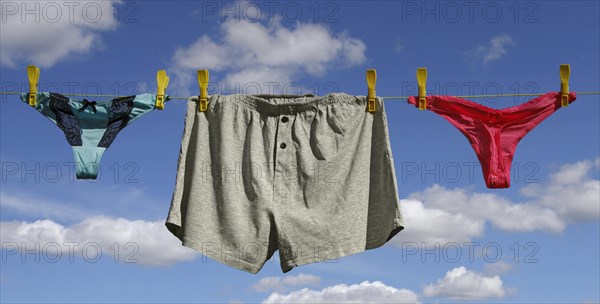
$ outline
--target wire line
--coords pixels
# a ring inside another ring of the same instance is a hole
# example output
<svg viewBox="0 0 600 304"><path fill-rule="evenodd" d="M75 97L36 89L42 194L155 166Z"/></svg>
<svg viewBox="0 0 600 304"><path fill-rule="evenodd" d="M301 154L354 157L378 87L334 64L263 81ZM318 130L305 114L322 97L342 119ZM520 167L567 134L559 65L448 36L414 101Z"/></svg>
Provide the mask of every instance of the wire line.
<svg viewBox="0 0 600 304"><path fill-rule="evenodd" d="M521 94L504 94L470 95L462 95L456 96L452 95L453 97L464 98L483 98L506 97L510 97L533 96L540 96L546 94L538 93L529 93L527 94L523 93ZM67 96L77 96L100 97L109 97L113 98L122 97L117 95L97 94L61 94ZM384 99L393 100L398 99L402 100L407 99L411 96L378 96ZM591 91L589 92L575 92L579 95L600 95L600 91ZM6 92L0 91L0 95L20 95L22 92ZM170 99L179 100L186 100L190 97L174 96L169 96Z"/></svg>

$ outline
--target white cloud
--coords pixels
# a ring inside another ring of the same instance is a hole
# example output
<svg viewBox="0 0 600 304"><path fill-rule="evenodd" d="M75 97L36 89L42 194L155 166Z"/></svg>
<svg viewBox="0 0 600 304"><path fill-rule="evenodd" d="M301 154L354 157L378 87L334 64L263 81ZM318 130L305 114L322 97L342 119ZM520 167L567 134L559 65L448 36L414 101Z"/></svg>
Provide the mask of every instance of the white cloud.
<svg viewBox="0 0 600 304"><path fill-rule="evenodd" d="M0 193L0 210L8 211L9 210L14 211L20 214L24 214L30 216L38 216L48 218L69 219L71 220L84 218L88 213L76 208L73 208L60 202L50 200L31 196L24 194L15 195L7 194L5 190Z"/></svg>
<svg viewBox="0 0 600 304"><path fill-rule="evenodd" d="M137 94L140 94L137 92L146 92L150 91L150 87L148 83L143 81L136 83L135 91L133 91ZM156 89L154 88L151 90L153 91Z"/></svg>
<svg viewBox="0 0 600 304"><path fill-rule="evenodd" d="M399 52L403 51L405 47L404 46L404 45L400 39L396 39L393 47L394 51Z"/></svg>
<svg viewBox="0 0 600 304"><path fill-rule="evenodd" d="M164 266L193 259L198 255L195 251L181 245L180 241L171 234L166 228L163 221L130 220L122 218L113 218L102 216L94 216L70 226L64 226L51 220L39 220L34 222L0 221L0 238L4 245L11 242L19 244L24 243L26 248L36 248L37 243L40 249L51 243L56 243L63 252L63 257L68 257L70 248L67 243L72 242L77 244L74 250L75 254L81 255L83 247L87 244L97 243L105 254L102 258L112 258L116 248L112 247L116 242L120 248L120 262L124 262L124 257L131 253L129 261L136 260L140 265L157 266ZM133 244L129 247L125 247L129 243Z"/></svg>
<svg viewBox="0 0 600 304"><path fill-rule="evenodd" d="M117 214L138 208L142 205L148 212L160 205L156 198L148 194L146 189L133 186L123 187L119 185L100 187L92 183L85 183L73 190L69 198L51 198L47 196L32 195L18 188L8 189L3 188L0 194L0 211L19 214L29 219L48 219L68 221L81 220L97 214ZM60 194L68 184L56 183L51 194ZM111 201L110 205L104 204Z"/></svg>
<svg viewBox="0 0 600 304"><path fill-rule="evenodd" d="M379 303L418 303L418 296L413 291L406 289L398 289L384 284L378 281L373 282L365 281L363 283L350 285L342 284L328 287L321 290L312 290L306 288L286 294L273 293L267 298L262 303Z"/></svg>
<svg viewBox="0 0 600 304"><path fill-rule="evenodd" d="M401 201L401 206L406 228L401 235L391 241L398 245L408 242L425 243L430 246L439 243L443 245L451 242L462 243L484 235L487 222L499 230L510 232L530 232L539 231L551 233L561 233L569 223L598 220L600 216L600 180L591 176L600 169L600 159L582 161L564 165L550 175L547 183L531 184L521 188L521 194L527 198L524 202L513 202L497 194L472 192L463 188L448 189L436 184L420 192L413 193Z"/></svg>
<svg viewBox="0 0 600 304"><path fill-rule="evenodd" d="M488 45L480 45L473 49L466 52L467 58L469 60L474 60L483 62L483 64L487 64L500 58L507 55L507 47L514 44L512 38L507 34L501 34L491 38Z"/></svg>
<svg viewBox="0 0 600 304"><path fill-rule="evenodd" d="M485 264L485 273L492 275L496 275L503 274L511 270L514 266L514 264L502 261L497 261L497 262Z"/></svg>
<svg viewBox="0 0 600 304"><path fill-rule="evenodd" d="M361 40L354 38L343 32L336 35L323 25L298 22L290 29L281 24L281 17L277 17L271 22L264 24L242 20L235 21L231 18L221 24L218 38L212 38L207 35L202 36L189 46L177 48L172 58L172 70L177 79L177 89L183 94L188 94L188 86L193 82L196 69L206 69L225 73L221 79L228 89L239 83L242 90L246 84L255 83L262 85L269 82L279 83L280 87L288 83L301 74L316 76L324 75L330 68L359 65L365 61L366 46Z"/></svg>
<svg viewBox="0 0 600 304"><path fill-rule="evenodd" d="M600 158L593 161L588 160L564 165L556 172L551 175L549 183L541 187L538 185L531 185L522 189L522 193L533 198L536 204L555 210L559 214L561 218L568 222L575 222L595 220L600 219L600 180L591 177L591 173L598 170L598 164Z"/></svg>
<svg viewBox="0 0 600 304"><path fill-rule="evenodd" d="M470 193L464 189L458 188L450 190L436 184L421 192L413 193L409 197L423 202L429 208L441 209L454 214L460 214L472 219L476 219L489 221L497 228L511 232L519 232L542 231L554 233L560 232L564 230L565 226L564 222L559 218L554 210L531 203L514 203L496 194L478 193Z"/></svg>
<svg viewBox="0 0 600 304"><path fill-rule="evenodd" d="M471 218L459 213L453 213L440 209L425 207L422 201L411 199L405 199L401 201L401 208L406 228L402 231L402 236L391 240L400 246L402 242L415 242L419 244L423 242L429 245L438 243L443 244L451 242L456 242L460 243L469 241L473 238L483 236L485 220Z"/></svg>
<svg viewBox="0 0 600 304"><path fill-rule="evenodd" d="M77 55L86 54L102 46L99 32L113 30L118 26L113 14L114 13L113 4L121 2L116 0L109 1L79 2L75 1L29 2L2 2L2 25L0 29L0 64L13 67L23 63L49 67L60 61Z"/></svg>
<svg viewBox="0 0 600 304"><path fill-rule="evenodd" d="M423 289L423 296L428 297L439 297L448 298L454 300L479 300L491 298L503 298L512 291L505 289L502 281L499 276L487 276L468 270L462 266L453 269L447 272L445 277L434 283L426 285Z"/></svg>
<svg viewBox="0 0 600 304"><path fill-rule="evenodd" d="M256 291L263 292L270 290L283 291L288 287L297 286L310 286L319 285L321 281L321 278L317 276L304 274L301 273L296 276L274 277L267 277L263 278L251 287Z"/></svg>

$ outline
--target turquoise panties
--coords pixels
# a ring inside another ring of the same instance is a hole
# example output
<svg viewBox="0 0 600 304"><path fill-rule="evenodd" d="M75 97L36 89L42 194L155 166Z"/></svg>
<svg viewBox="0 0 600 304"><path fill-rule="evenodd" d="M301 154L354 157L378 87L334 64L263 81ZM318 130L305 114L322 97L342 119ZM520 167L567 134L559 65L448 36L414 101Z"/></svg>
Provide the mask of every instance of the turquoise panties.
<svg viewBox="0 0 600 304"><path fill-rule="evenodd" d="M41 92L37 94L37 102L35 109L55 123L64 133L68 142L72 147L76 164L76 175L78 179L95 179L98 174L98 170L102 155L115 139L118 133L125 127L137 119L155 109L155 96L150 94L134 95L101 102L70 99L57 93ZM21 101L28 102L28 93L21 94Z"/></svg>

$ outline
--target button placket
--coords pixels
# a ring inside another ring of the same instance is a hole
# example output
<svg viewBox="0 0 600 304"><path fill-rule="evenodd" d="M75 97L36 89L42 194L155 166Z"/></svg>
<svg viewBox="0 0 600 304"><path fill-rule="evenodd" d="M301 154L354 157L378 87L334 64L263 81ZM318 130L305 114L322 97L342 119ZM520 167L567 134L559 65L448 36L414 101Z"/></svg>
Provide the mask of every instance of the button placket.
<svg viewBox="0 0 600 304"><path fill-rule="evenodd" d="M286 165L289 160L287 156L289 152L288 151L291 146L291 138L290 129L289 125L290 125L288 116L281 116L279 119L279 130L278 134L279 150L278 152L283 154L285 156L278 159L287 162L282 165Z"/></svg>
<svg viewBox="0 0 600 304"><path fill-rule="evenodd" d="M282 115L278 117L278 128L276 142L277 151L276 162L276 190L276 200L283 202L287 201L286 197L289 193L288 185L291 178L294 178L291 163L293 154L291 150L292 146L291 140L290 119L287 115Z"/></svg>
<svg viewBox="0 0 600 304"><path fill-rule="evenodd" d="M282 116L280 119L279 129L283 132L279 134L283 135L282 136L280 142L280 149L286 149L290 138L289 126L288 122L289 120L288 116Z"/></svg>

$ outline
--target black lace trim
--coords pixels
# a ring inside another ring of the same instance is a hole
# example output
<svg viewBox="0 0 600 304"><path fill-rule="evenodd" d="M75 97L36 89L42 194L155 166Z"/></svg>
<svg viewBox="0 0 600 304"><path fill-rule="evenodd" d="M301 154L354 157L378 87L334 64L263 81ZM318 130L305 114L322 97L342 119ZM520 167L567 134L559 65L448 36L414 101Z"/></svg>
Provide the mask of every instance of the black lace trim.
<svg viewBox="0 0 600 304"><path fill-rule="evenodd" d="M112 143L115 139L117 135L127 124L129 120L129 116L132 110L134 105L133 101L135 98L135 94L134 96L130 96L113 99L111 104L108 124L105 132L98 145L98 147L103 147L108 148Z"/></svg>
<svg viewBox="0 0 600 304"><path fill-rule="evenodd" d="M54 93L50 93L50 100L49 105L50 109L56 117L56 124L64 133L68 142L72 146L82 146L82 141L81 136L82 132L77 119L73 113L69 104L68 105L69 99L61 94Z"/></svg>

